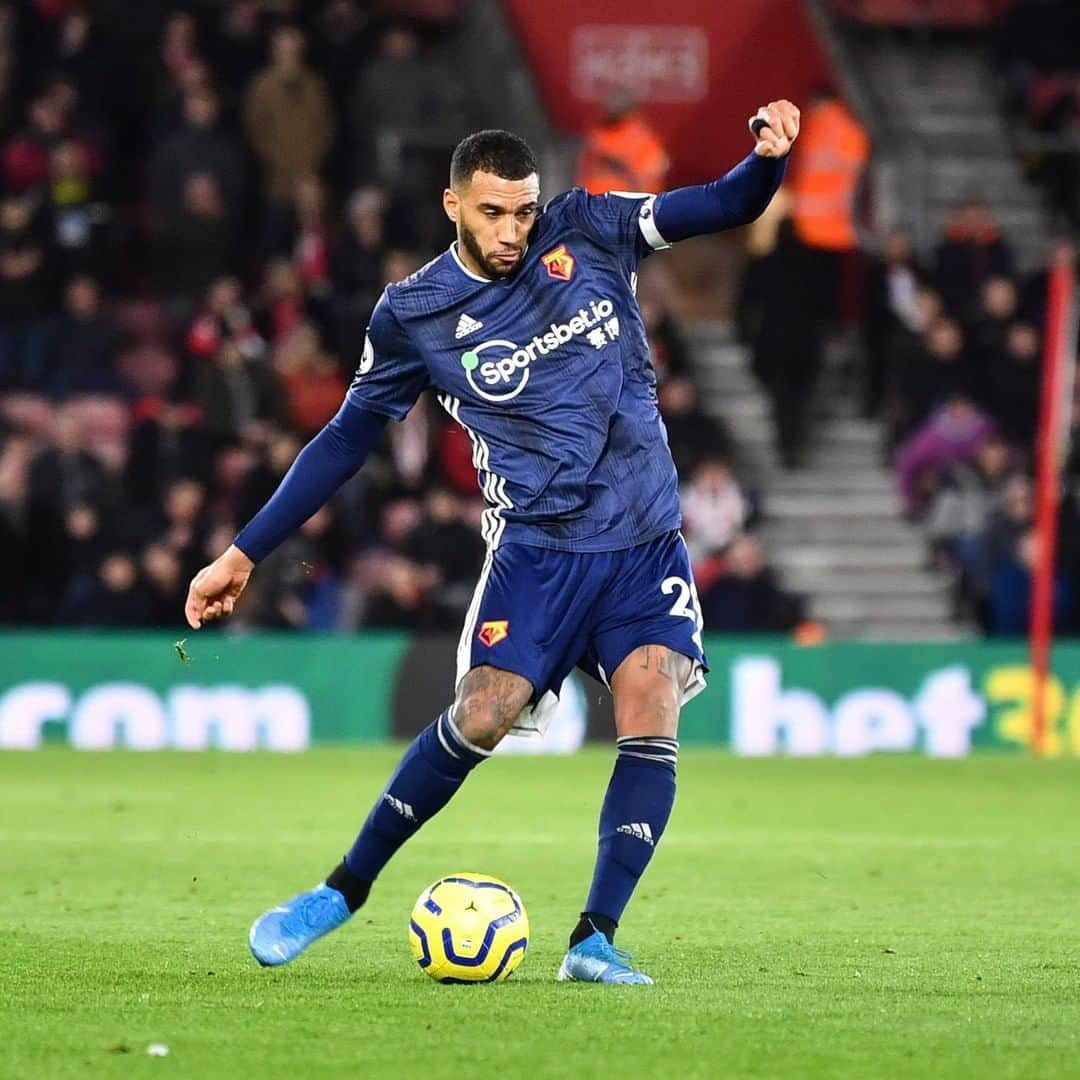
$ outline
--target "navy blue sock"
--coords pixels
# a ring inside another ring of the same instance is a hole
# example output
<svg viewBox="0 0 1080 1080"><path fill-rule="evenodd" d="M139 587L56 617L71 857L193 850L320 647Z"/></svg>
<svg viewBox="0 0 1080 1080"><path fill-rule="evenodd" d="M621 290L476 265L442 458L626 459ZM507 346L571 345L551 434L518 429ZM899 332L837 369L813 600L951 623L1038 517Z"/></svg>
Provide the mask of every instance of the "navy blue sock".
<svg viewBox="0 0 1080 1080"><path fill-rule="evenodd" d="M674 739L655 737L624 737L617 740L618 755L601 810L599 829L599 850L590 891L582 919L571 940L571 945L593 931L590 922L611 938L624 910L666 827L675 798L678 742Z"/></svg>
<svg viewBox="0 0 1080 1080"><path fill-rule="evenodd" d="M467 743L458 731L448 708L411 743L343 861L343 865L355 881L371 883L397 850L427 821L447 804L473 768L490 754Z"/></svg>

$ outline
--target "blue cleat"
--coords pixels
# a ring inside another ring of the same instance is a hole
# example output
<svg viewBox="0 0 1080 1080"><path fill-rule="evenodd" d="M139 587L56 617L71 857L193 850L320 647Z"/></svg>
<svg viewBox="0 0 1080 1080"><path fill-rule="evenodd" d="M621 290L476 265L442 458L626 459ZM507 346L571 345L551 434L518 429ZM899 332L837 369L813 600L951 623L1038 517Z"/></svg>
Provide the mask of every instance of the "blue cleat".
<svg viewBox="0 0 1080 1080"><path fill-rule="evenodd" d="M576 981L615 984L631 984L652 985L654 979L630 966L631 954L616 948L598 931L569 949L563 960L558 973L558 981Z"/></svg>
<svg viewBox="0 0 1080 1080"><path fill-rule="evenodd" d="M277 966L290 961L317 939L343 924L351 915L342 893L323 883L309 891L301 893L260 916L253 924L249 933L249 946L254 956L262 966Z"/></svg>

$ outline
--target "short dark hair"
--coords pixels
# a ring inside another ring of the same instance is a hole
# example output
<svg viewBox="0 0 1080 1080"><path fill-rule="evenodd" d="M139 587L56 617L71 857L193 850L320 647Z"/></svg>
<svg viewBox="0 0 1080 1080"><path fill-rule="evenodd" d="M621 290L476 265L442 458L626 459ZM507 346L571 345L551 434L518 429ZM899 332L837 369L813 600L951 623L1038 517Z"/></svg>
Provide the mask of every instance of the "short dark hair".
<svg viewBox="0 0 1080 1080"><path fill-rule="evenodd" d="M457 145L451 158L450 181L452 187L468 184L476 171L488 172L506 180L519 180L538 172L536 158L531 148L524 139L508 131L496 129L489 129L470 134Z"/></svg>

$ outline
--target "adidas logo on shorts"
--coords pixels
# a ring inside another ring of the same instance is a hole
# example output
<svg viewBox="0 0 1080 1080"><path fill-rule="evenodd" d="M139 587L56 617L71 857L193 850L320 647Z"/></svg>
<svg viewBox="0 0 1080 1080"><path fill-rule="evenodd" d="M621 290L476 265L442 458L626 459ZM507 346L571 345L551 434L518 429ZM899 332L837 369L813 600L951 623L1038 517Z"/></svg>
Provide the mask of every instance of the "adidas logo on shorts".
<svg viewBox="0 0 1080 1080"><path fill-rule="evenodd" d="M417 820L411 805L387 793L388 794L384 794L384 799L395 811L408 820L413 821Z"/></svg>
<svg viewBox="0 0 1080 1080"><path fill-rule="evenodd" d="M632 823L622 825L617 828L617 832L629 835L639 839L645 842L651 846L655 846L650 825L647 823Z"/></svg>

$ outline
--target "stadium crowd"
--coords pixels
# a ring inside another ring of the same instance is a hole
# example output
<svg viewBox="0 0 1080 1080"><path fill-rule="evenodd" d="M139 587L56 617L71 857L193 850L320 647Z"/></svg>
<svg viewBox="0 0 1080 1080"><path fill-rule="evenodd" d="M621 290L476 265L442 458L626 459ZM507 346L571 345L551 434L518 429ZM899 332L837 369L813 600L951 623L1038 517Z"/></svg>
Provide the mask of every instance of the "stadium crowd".
<svg viewBox="0 0 1080 1080"><path fill-rule="evenodd" d="M449 68L460 5L448 0L394 4L252 0L145 10L40 0L0 9L0 621L34 625L177 626L188 581L269 496L304 442L334 414L358 361L368 315L381 290L439 252L452 236L435 199L453 143L479 121ZM883 419L905 506L925 530L930 557L953 577L956 614L1003 635L1024 628L1033 545L1031 476L1046 275L1018 276L1009 248L984 205L961 205L931 259L919 260L902 231L889 234L878 257L856 256L866 374L863 412ZM476 479L468 437L425 396L403 424L393 426L369 465L272 557L255 579L235 624L328 630L371 626L457 630L483 558ZM753 535L763 499L740 484L728 433L700 408L685 345L662 299L645 291L642 297L662 408L681 479L685 524L708 630L793 631L804 621L804 603L779 585ZM740 326L774 407L784 461L797 465L807 432L806 411L829 320L838 317L856 237L848 222L823 219L809 229L794 218L748 264L739 308ZM616 98L583 143L579 179L602 188L612 167L646 188L660 184L668 163L661 143L626 97ZM870 154L866 136L834 96L809 102L804 142L833 139L853 183ZM1067 499L1057 609L1060 627L1080 629L1080 554L1069 541L1080 510ZM1036 95L1038 82L1022 64L1024 37L1018 34L1009 85ZM795 172L788 188L815 192L816 179ZM1063 242L1052 258L1073 258Z"/></svg>
<svg viewBox="0 0 1080 1080"><path fill-rule="evenodd" d="M999 636L1026 633L1035 543L1032 480L1042 369L1042 343L1049 265L1076 260L1064 227L1043 268L1024 275L988 207L976 198L960 203L936 246L922 259L903 229L882 236L877 255L856 228L859 187L870 144L853 116L836 96L824 91L804 109L799 158L793 158L785 190L748 234L748 260L738 307L739 332L752 351L754 370L771 399L779 454L787 467L799 467L812 434L813 396L828 340L843 323L858 323L862 415L882 422L885 461L894 467L905 512L925 533L929 563L944 571L950 584L954 618ZM1076 541L1080 519L1080 458L1073 454L1061 521L1055 614L1058 630L1080 631L1080 553ZM1019 4L1013 14L1021 21L1045 5ZM1080 396L1070 406L1072 427L1080 426Z"/></svg>
<svg viewBox="0 0 1080 1080"><path fill-rule="evenodd" d="M452 145L475 124L468 101L448 73L460 3L236 0L221 4L99 5L39 0L0 9L0 622L128 627L180 625L187 582L269 496L304 442L334 414L359 360L367 317L384 284L403 277L446 246L452 235L436 200ZM272 556L254 580L234 625L328 630L370 626L457 630L483 559L476 476L466 435L425 396L356 478ZM728 469L726 433L698 408L679 331L658 299L643 296L643 307L687 502L689 539L707 574L702 599L710 629L787 629L799 620L799 602L778 589L754 540L743 535L754 509Z"/></svg>
<svg viewBox="0 0 1080 1080"><path fill-rule="evenodd" d="M1017 272L1010 249L985 206L974 201L960 205L928 264L918 261L904 232L892 231L866 276L865 350L881 370L880 413L886 422L887 440L905 510L924 530L930 559L951 577L956 618L973 621L992 635L1019 635L1026 632L1035 544L1032 477L1039 408L1047 279L1046 269L1025 276ZM1055 617L1060 630L1080 628L1074 585L1080 557L1076 544L1077 504L1068 497L1061 522L1061 561L1055 589ZM1075 253L1069 242L1059 241L1050 261L1073 261ZM1080 414L1074 403L1070 422L1077 424Z"/></svg>

